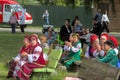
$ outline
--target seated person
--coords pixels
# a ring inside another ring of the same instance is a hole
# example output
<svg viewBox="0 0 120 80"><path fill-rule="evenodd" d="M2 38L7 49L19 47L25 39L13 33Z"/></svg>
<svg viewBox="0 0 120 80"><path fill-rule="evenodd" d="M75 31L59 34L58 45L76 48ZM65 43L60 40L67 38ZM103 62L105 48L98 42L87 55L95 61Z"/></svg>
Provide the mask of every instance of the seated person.
<svg viewBox="0 0 120 80"><path fill-rule="evenodd" d="M63 60L63 64L67 67L67 70L70 70L70 65L71 65L76 61L81 60L80 56L81 52L80 53L81 45L81 44L79 40L79 34L75 33L73 34L72 35L73 39L73 43L71 45L71 42L67 42L66 40L66 44L69 46L68 51L69 51L67 55Z"/></svg>
<svg viewBox="0 0 120 80"><path fill-rule="evenodd" d="M17 63L19 63L21 60L22 63L26 63L24 62L28 61L27 54L31 53L30 52L31 45L30 44L30 36L25 36L23 42L24 45L22 47L19 53L13 60L14 61L11 61L9 68L10 69L8 73L7 78L13 77L13 72Z"/></svg>
<svg viewBox="0 0 120 80"><path fill-rule="evenodd" d="M40 39L41 43L41 47L44 48L49 48L49 46L47 42L47 37L44 35L42 35Z"/></svg>
<svg viewBox="0 0 120 80"><path fill-rule="evenodd" d="M30 39L31 43L30 53L28 55L27 53L28 59L29 60L25 63L24 63L21 65L17 64L19 65L16 65L13 75L16 79L16 77L19 78L21 80L30 80L30 77L34 68L43 68L46 64L46 62L43 56L43 50L40 45L38 41L38 39L35 35L31 35Z"/></svg>
<svg viewBox="0 0 120 80"><path fill-rule="evenodd" d="M82 30L82 25L79 20L75 20L75 23L73 27L73 32L78 33L79 34Z"/></svg>
<svg viewBox="0 0 120 80"><path fill-rule="evenodd" d="M90 44L87 48L85 53L85 57L90 58L95 58L96 53L97 49L97 47L95 46L99 45L99 40L97 35L93 34L90 38Z"/></svg>
<svg viewBox="0 0 120 80"><path fill-rule="evenodd" d="M85 53L85 57L88 58L96 58L98 56L98 52L101 51L101 46L100 48L99 40L97 35L93 34L90 38L90 44L87 48Z"/></svg>
<svg viewBox="0 0 120 80"><path fill-rule="evenodd" d="M118 48L118 43L117 39L113 36L110 36L109 38L113 43L113 47L111 47L115 50L116 54L117 56L119 51Z"/></svg>
<svg viewBox="0 0 120 80"><path fill-rule="evenodd" d="M69 42L67 41L65 41L64 50L62 57L63 59L66 55L67 57L67 55L69 51L69 47L67 43ZM73 42L73 39L72 32L69 37L69 41L72 45Z"/></svg>
<svg viewBox="0 0 120 80"><path fill-rule="evenodd" d="M90 30L88 29L89 28L85 29L85 34L80 36L80 40L82 44L82 49L84 45L85 44L89 44L90 42L90 38L92 34L91 32L90 34Z"/></svg>
<svg viewBox="0 0 120 80"><path fill-rule="evenodd" d="M100 40L101 52L98 54L99 58L104 58L102 57L106 56L106 52L104 50L104 42L105 42L109 39L109 35L106 33L102 33L100 36Z"/></svg>
<svg viewBox="0 0 120 80"><path fill-rule="evenodd" d="M113 46L113 42L109 40L105 42L104 45L104 50L107 52L105 57L101 59L98 60L101 62L108 63L109 64L115 67L116 67L118 61L118 57L115 52L112 48Z"/></svg>
<svg viewBox="0 0 120 80"><path fill-rule="evenodd" d="M60 31L60 40L64 42L65 41L69 41L69 36L72 32L72 30L70 24L70 20L69 19L65 19L65 22L63 26L61 26Z"/></svg>
<svg viewBox="0 0 120 80"><path fill-rule="evenodd" d="M50 27L49 26L47 32L45 32L45 36L47 37L47 42L50 47L51 43L55 43L54 42L57 37L57 36L54 30Z"/></svg>

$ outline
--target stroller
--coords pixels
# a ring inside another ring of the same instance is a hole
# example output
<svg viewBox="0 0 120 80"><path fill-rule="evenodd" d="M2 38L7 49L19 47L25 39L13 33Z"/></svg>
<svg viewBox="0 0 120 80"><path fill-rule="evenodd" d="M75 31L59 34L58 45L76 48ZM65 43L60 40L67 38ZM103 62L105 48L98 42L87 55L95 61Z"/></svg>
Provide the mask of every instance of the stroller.
<svg viewBox="0 0 120 80"><path fill-rule="evenodd" d="M54 28L53 27L53 25L43 25L42 33L45 34L46 30L47 32L48 27Z"/></svg>

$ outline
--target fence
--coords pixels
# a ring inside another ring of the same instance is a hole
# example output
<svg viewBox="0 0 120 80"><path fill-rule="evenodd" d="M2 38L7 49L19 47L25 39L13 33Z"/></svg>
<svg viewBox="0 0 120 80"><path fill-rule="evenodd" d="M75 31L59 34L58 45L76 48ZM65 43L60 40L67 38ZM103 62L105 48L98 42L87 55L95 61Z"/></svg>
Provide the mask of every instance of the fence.
<svg viewBox="0 0 120 80"><path fill-rule="evenodd" d="M46 9L49 11L50 17L49 15L50 25L54 25L55 27L59 27L63 25L64 24L64 20L65 18L69 18L71 21L72 24L72 21L76 15L80 17L79 18L81 22L84 26L85 27L91 27L92 12L92 10L91 8L91 12L87 13L86 12L85 8L83 6L79 7L73 7L75 8L71 7L67 6L68 7L58 6L32 6L28 5L30 6L25 6L27 10L27 12L28 12L32 15L33 19L33 24L31 25L36 26L42 26L43 24L42 15Z"/></svg>

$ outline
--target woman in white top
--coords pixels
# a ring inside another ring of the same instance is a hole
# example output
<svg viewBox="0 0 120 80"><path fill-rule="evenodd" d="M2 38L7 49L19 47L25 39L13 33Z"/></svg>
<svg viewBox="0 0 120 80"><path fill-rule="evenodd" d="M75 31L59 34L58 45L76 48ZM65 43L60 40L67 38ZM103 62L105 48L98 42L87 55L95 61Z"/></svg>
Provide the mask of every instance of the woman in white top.
<svg viewBox="0 0 120 80"><path fill-rule="evenodd" d="M102 16L101 23L102 21L103 30L103 32L105 28L106 30L106 32L109 33L108 23L110 22L108 16L107 15L107 11L104 11L104 12Z"/></svg>

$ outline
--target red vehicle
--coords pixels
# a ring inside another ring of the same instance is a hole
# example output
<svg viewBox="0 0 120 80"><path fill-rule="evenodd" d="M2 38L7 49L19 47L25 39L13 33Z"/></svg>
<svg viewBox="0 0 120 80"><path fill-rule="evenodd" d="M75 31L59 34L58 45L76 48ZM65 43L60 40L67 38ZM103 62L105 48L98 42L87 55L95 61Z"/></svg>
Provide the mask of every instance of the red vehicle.
<svg viewBox="0 0 120 80"><path fill-rule="evenodd" d="M13 11L15 12L17 19L19 25L20 23L20 19L19 19L22 13L23 8L21 7L23 6L19 5L19 3L13 0L0 0L0 23L8 23L9 21L9 19ZM32 24L32 21L33 23L32 17L29 13L25 12L25 24Z"/></svg>

